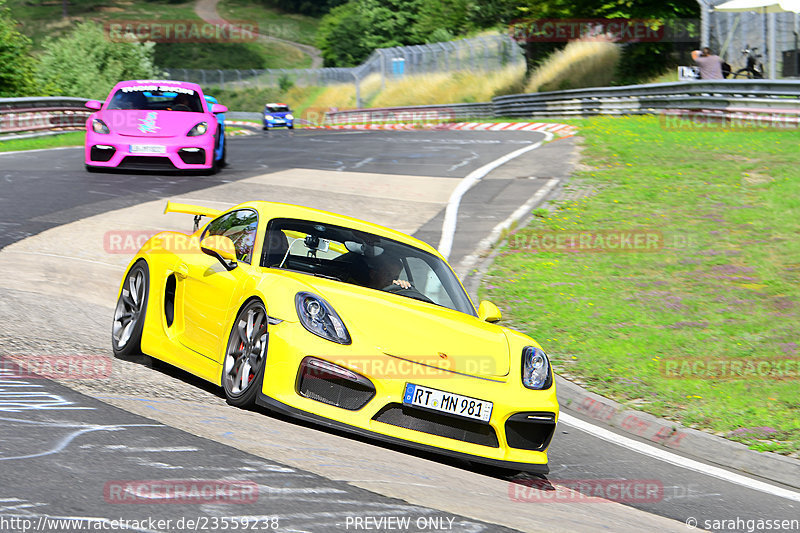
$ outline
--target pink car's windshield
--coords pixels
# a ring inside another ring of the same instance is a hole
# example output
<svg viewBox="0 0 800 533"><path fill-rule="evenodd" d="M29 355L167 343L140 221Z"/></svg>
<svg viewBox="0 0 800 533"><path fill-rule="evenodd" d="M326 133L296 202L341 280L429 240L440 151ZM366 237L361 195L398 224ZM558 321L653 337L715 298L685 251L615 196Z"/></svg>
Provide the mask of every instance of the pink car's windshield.
<svg viewBox="0 0 800 533"><path fill-rule="evenodd" d="M142 110L167 111L203 112L202 104L199 95L194 91L185 88L181 93L152 90L132 90L128 86L117 90L108 105L107 110Z"/></svg>

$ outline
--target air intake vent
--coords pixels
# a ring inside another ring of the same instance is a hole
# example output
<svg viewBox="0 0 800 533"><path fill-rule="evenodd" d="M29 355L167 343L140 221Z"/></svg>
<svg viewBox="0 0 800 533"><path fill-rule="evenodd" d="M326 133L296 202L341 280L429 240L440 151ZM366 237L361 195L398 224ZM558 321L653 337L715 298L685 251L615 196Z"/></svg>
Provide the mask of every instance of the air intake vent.
<svg viewBox="0 0 800 533"><path fill-rule="evenodd" d="M513 448L536 451L544 450L548 446L553 435L556 423L554 413L544 412L532 412L528 413L518 413L509 417L505 424L506 438L509 446Z"/></svg>
<svg viewBox="0 0 800 533"><path fill-rule="evenodd" d="M310 357L306 357L301 363L298 375L297 390L300 395L324 403L352 411L359 410L375 396L375 387L367 378L349 370L324 360Z"/></svg>
<svg viewBox="0 0 800 533"><path fill-rule="evenodd" d="M373 420L413 430L466 442L495 448L499 446L497 437L492 425L457 418L410 407L397 403L387 405L373 417Z"/></svg>

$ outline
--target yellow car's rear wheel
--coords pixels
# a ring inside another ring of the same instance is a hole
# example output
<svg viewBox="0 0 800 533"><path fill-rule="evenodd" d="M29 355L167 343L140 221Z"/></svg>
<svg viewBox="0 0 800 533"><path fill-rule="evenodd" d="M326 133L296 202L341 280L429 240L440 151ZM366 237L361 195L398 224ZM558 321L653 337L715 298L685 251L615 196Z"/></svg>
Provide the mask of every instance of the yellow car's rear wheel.
<svg viewBox="0 0 800 533"><path fill-rule="evenodd" d="M263 379L264 366L268 341L268 317L263 304L257 300L252 300L243 307L234 322L227 347L222 372L222 383L228 403L240 407L249 407L253 406Z"/></svg>

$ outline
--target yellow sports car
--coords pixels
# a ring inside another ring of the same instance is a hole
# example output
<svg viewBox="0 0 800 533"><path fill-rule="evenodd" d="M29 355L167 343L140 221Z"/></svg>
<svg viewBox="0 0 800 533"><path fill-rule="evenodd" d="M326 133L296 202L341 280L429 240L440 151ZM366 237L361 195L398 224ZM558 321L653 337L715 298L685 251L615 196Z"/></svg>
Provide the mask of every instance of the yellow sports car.
<svg viewBox="0 0 800 533"><path fill-rule="evenodd" d="M245 408L256 404L305 420L367 436L485 464L529 472L548 473L546 452L556 425L558 409L552 370L547 355L532 338L493 323L501 319L498 308L486 300L476 309L449 265L433 247L405 234L357 219L299 206L258 201L241 204L224 212L192 205L168 203L165 211L195 215L195 233L161 232L150 239L134 257L121 284L113 322L113 350L118 357L143 352L223 387L228 403ZM199 228L201 217L210 217L212 221Z"/></svg>

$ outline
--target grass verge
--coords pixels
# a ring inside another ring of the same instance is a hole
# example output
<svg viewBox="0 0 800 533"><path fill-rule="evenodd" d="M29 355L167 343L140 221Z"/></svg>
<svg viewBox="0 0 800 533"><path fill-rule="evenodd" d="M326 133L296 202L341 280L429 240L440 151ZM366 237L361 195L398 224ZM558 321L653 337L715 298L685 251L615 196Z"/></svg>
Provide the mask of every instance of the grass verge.
<svg viewBox="0 0 800 533"><path fill-rule="evenodd" d="M484 282L480 293L500 305L514 326L534 336L552 355L555 371L621 403L744 443L753 449L797 456L800 448L800 397L797 393L800 375L797 333L800 329L800 198L798 135L796 131L670 130L655 117L574 120L584 140L583 169L575 174L576 180L596 191L590 196L558 203L554 211L539 210L530 226L510 236ZM594 242L593 253L577 248L557 252L542 248L544 235L560 235L568 241L577 231L623 235L632 231L661 236L660 245L651 251L606 252ZM539 252L530 249L538 238Z"/></svg>
<svg viewBox="0 0 800 533"><path fill-rule="evenodd" d="M78 131L38 137L19 139L0 140L0 152L5 152L26 150L51 148L73 146L83 146L86 132Z"/></svg>
<svg viewBox="0 0 800 533"><path fill-rule="evenodd" d="M244 20L256 23L261 34L281 39L314 46L320 19L298 14L286 13L274 7L270 7L263 2L255 3L251 0L224 0L218 4L218 12L227 20Z"/></svg>

